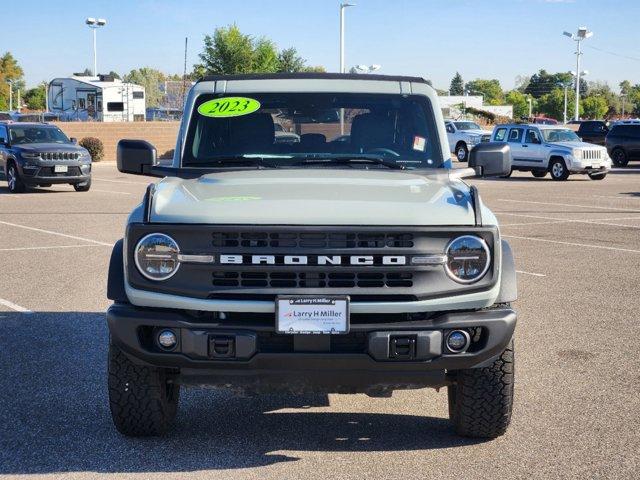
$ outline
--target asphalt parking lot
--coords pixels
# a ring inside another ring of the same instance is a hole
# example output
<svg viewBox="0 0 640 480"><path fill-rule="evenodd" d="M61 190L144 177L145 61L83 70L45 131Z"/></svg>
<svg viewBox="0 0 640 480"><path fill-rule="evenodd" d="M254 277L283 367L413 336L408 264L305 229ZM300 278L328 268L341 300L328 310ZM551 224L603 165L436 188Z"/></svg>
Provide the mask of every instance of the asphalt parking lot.
<svg viewBox="0 0 640 480"><path fill-rule="evenodd" d="M637 478L640 461L640 351L636 337L639 313L638 286L640 278L640 167L614 171L602 182L575 175L563 183L518 172L510 179L476 181L484 201L498 214L503 234L514 248L519 276L518 327L516 333L516 396L512 426L504 437L487 442L457 438L447 422L446 393L427 390L396 392L391 400L341 395L328 396L239 398L212 390L185 390L176 426L168 438L135 440L122 437L112 427L106 395L106 356L108 336L105 320L107 267L112 244L122 236L127 214L141 199L149 179L119 174L112 163L95 165L92 190L77 194L70 186L56 186L19 195L8 195L5 182L0 180L0 340L0 477L94 478L103 476L148 478L157 474L169 478L458 478Z"/></svg>

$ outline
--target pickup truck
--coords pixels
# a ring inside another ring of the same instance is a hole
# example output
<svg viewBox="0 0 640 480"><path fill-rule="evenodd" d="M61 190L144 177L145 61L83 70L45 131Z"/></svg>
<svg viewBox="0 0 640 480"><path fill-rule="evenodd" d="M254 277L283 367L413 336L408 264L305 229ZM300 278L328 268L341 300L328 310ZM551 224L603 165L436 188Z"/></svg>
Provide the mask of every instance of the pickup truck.
<svg viewBox="0 0 640 480"><path fill-rule="evenodd" d="M445 120L445 127L446 129L450 153L454 154L459 162L466 162L469 156L469 152L471 148L481 142L488 141L491 135L491 131L483 130L477 123L469 121L461 121Z"/></svg>

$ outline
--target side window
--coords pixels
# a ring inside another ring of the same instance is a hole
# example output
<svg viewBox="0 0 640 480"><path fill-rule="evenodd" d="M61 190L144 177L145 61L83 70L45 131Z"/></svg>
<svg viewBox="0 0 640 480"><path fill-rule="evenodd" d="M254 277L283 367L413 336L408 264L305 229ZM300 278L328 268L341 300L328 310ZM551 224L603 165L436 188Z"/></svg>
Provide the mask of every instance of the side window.
<svg viewBox="0 0 640 480"><path fill-rule="evenodd" d="M508 141L510 143L520 143L522 140L523 133L523 129L521 128L512 128L509 134Z"/></svg>
<svg viewBox="0 0 640 480"><path fill-rule="evenodd" d="M452 124L446 124L446 131L449 133L455 133L454 126L453 128Z"/></svg>
<svg viewBox="0 0 640 480"><path fill-rule="evenodd" d="M7 131L6 127L2 126L0 126L0 142L4 142L8 141Z"/></svg>
<svg viewBox="0 0 640 480"><path fill-rule="evenodd" d="M537 131L533 129L528 129L526 135L525 143L530 144L539 144L541 143L539 135Z"/></svg>
<svg viewBox="0 0 640 480"><path fill-rule="evenodd" d="M502 142L505 141L506 134L507 130L506 128L498 128L496 131L494 141Z"/></svg>

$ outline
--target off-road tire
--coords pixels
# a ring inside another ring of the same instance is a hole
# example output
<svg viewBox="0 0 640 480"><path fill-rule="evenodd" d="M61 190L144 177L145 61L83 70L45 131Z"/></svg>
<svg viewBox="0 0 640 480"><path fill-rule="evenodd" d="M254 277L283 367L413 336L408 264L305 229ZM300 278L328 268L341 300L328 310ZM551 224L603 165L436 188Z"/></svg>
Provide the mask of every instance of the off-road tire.
<svg viewBox="0 0 640 480"><path fill-rule="evenodd" d="M78 184L74 184L73 186L76 192L84 192L89 191L89 190L91 186L91 181L90 179L85 182Z"/></svg>
<svg viewBox="0 0 640 480"><path fill-rule="evenodd" d="M504 434L510 422L514 395L514 349L512 340L500 356L490 366L482 368L461 370L456 372L456 384L448 386L449 415L457 433L462 436L478 438L495 438Z"/></svg>
<svg viewBox="0 0 640 480"><path fill-rule="evenodd" d="M629 161L628 156L624 149L618 147L614 148L611 154L611 158L614 165L618 167L625 167Z"/></svg>
<svg viewBox="0 0 640 480"><path fill-rule="evenodd" d="M542 178L546 177L547 173L549 173L545 170L534 170L533 169L532 174L535 178Z"/></svg>
<svg viewBox="0 0 640 480"><path fill-rule="evenodd" d="M603 180L605 177L606 179L607 174L606 172L602 173L589 173L588 175L591 180Z"/></svg>
<svg viewBox="0 0 640 480"><path fill-rule="evenodd" d="M6 177L9 193L22 193L26 191L26 186L20 177L17 167L13 161L11 161L7 164Z"/></svg>
<svg viewBox="0 0 640 480"><path fill-rule="evenodd" d="M121 433L128 436L156 436L164 434L170 427L176 415L179 399L179 385L167 382L166 371L162 369L136 365L116 346L110 342L109 349L108 376L108 385L110 409L115 427Z"/></svg>
<svg viewBox="0 0 640 480"><path fill-rule="evenodd" d="M570 174L570 173L563 158L556 157L551 159L549 165L549 171L553 180L559 181L563 181L567 180Z"/></svg>
<svg viewBox="0 0 640 480"><path fill-rule="evenodd" d="M467 146L464 142L459 142L456 146L455 150L456 158L459 162L468 162L469 150Z"/></svg>

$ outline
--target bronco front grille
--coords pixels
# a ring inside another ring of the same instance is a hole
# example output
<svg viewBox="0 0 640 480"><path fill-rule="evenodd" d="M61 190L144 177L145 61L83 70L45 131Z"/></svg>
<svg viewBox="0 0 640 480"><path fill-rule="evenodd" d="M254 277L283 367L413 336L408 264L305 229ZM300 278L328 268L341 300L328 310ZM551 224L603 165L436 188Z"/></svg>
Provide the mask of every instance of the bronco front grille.
<svg viewBox="0 0 640 480"><path fill-rule="evenodd" d="M306 232L233 232L212 232L212 246L220 248L230 247L257 248L331 248L344 249L367 248L410 248L414 246L412 233L378 233Z"/></svg>
<svg viewBox="0 0 640 480"><path fill-rule="evenodd" d="M382 288L386 287L393 288L408 288L413 286L413 274L409 272L387 272L383 273L369 272L281 272L247 271L213 271L212 276L212 283L214 287L239 287L262 288Z"/></svg>

